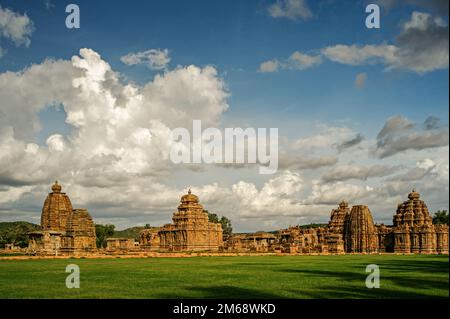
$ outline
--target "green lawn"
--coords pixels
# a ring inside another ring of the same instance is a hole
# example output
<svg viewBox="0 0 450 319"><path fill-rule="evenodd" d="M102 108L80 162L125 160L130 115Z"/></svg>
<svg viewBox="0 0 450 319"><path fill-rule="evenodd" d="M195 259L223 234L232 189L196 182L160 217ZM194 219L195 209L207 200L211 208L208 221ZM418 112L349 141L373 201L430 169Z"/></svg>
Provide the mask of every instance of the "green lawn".
<svg viewBox="0 0 450 319"><path fill-rule="evenodd" d="M362 255L346 255L344 256L269 256L162 258L124 259L68 259L46 260L0 260L0 298L414 298L449 297L449 269L448 256L439 256L411 255L407 256L381 255L366 256ZM79 265L81 274L81 289L66 289L65 284L65 266L71 263ZM381 277L381 286L378 290L365 288L366 269L367 264L376 264L380 267Z"/></svg>

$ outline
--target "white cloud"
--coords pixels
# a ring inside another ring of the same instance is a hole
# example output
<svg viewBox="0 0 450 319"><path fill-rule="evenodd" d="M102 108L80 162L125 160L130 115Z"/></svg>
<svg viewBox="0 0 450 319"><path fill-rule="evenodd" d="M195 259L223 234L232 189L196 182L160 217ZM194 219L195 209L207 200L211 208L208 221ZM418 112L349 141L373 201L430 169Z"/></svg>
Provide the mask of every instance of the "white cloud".
<svg viewBox="0 0 450 319"><path fill-rule="evenodd" d="M367 78L367 74L363 72L361 73L359 73L356 75L355 82L356 87L361 88L363 88L365 85Z"/></svg>
<svg viewBox="0 0 450 319"><path fill-rule="evenodd" d="M134 53L129 53L126 55L121 57L121 61L125 64L130 65L144 64L148 67L153 70L159 70L166 69L171 60L168 49L161 50L159 49L150 49L150 50Z"/></svg>
<svg viewBox="0 0 450 319"><path fill-rule="evenodd" d="M129 84L123 85L119 82L119 75L92 49L80 49L80 56L74 56L71 61L49 60L16 73L10 72L0 74L0 97L2 101L0 123L3 130L0 140L2 155L0 159L1 175L12 183L32 183L52 179L56 176L74 183L102 186L128 182L136 176L155 176L167 173L171 163L167 160L171 141L171 127L192 127L192 118L199 119L206 125L214 125L228 106L226 100L228 94L222 81L213 67L199 68L195 66L181 67L158 76L142 87ZM73 127L72 135L66 137L59 134L49 136L45 146L33 147L27 142L40 130L39 111L57 104L62 104L67 115L65 121Z"/></svg>
<svg viewBox="0 0 450 319"><path fill-rule="evenodd" d="M416 125L404 117L397 116L388 119L380 132L378 133L376 146L374 150L375 155L381 158L392 156L409 150L414 150L418 151L426 149L447 146L449 142L449 127L441 127L433 129L416 129Z"/></svg>
<svg viewBox="0 0 450 319"><path fill-rule="evenodd" d="M321 128L320 132L308 137L300 138L293 142L293 148L299 150L306 152L310 152L322 148L336 148L343 143L354 137L356 134L356 132L350 128L344 126L340 127L334 126L327 126Z"/></svg>
<svg viewBox="0 0 450 319"><path fill-rule="evenodd" d="M320 55L315 56L304 54L297 51L296 51L288 58L287 65L288 68L301 70L315 66L321 64L322 60Z"/></svg>
<svg viewBox="0 0 450 319"><path fill-rule="evenodd" d="M259 72L269 73L278 71L279 69L302 70L316 66L322 64L322 59L320 55L309 55L296 51L291 54L288 58L282 61L275 59L263 62L259 68Z"/></svg>
<svg viewBox="0 0 450 319"><path fill-rule="evenodd" d="M394 44L369 44L363 45L353 44L349 45L343 44L338 44L325 47L320 50L320 55L310 56L295 51L288 59L281 61L274 59L261 63L260 72L273 72L283 68L302 70L322 63L322 57L333 62L355 66L362 65L373 65L380 64L385 66L386 70L400 69L420 73L424 73L448 68L449 62L449 29L447 23L441 17L433 17L430 13L413 12L410 19L402 25L402 31L397 37ZM362 74L357 84L364 82Z"/></svg>
<svg viewBox="0 0 450 319"><path fill-rule="evenodd" d="M278 71L279 67L279 62L276 60L271 60L261 63L261 64L259 68L259 72L265 73L269 73Z"/></svg>
<svg viewBox="0 0 450 319"><path fill-rule="evenodd" d="M354 45L337 45L326 47L321 51L324 56L334 62L351 65L374 64L381 61L389 63L393 63L396 59L395 55L398 49L398 48L393 45L366 45L362 46Z"/></svg>
<svg viewBox="0 0 450 319"><path fill-rule="evenodd" d="M31 41L30 37L34 29L33 23L27 15L25 14L22 15L7 8L3 9L0 5L0 38L3 37L10 40L17 46L23 45L27 47L30 45Z"/></svg>
<svg viewBox="0 0 450 319"><path fill-rule="evenodd" d="M353 163L352 164L340 165L327 172L322 176L322 180L327 183L332 182L350 180L350 179L365 180L375 177L382 177L390 175L400 170L402 168L397 165L394 166L382 165L364 166Z"/></svg>
<svg viewBox="0 0 450 319"><path fill-rule="evenodd" d="M330 209L343 199L358 203L369 204L373 212L382 211L390 220L397 201L405 197L412 184L420 181L420 192L429 194L431 202L447 205L442 193L448 192L448 159L439 147L435 156L426 149L407 156L409 160L414 159L412 165L405 164L405 170L427 170L426 174L415 179L390 181L388 175L382 187L369 179L364 183L354 178L350 182L331 181L325 185L318 177L331 167L339 164L369 167L369 145L377 142L373 139L363 139L359 133L349 127L321 125L309 135L298 137L280 159L280 170L275 176L255 178L245 171L230 182L206 172L206 180L197 177L202 173L185 170L172 164L167 158L171 144L170 129L176 127L192 127L192 119L200 119L205 127L218 125L228 106L227 99L229 94L215 67L208 66L201 68L193 65L174 69L155 76L153 80L141 86L119 81L120 76L95 50L81 49L78 55L69 60L48 60L17 72L0 73L0 200L2 204L0 219L21 218L37 221L44 198L52 181L58 179L76 207L87 207L97 222L109 222L121 227L148 223L159 225L169 222L173 211L188 186L199 196L206 209L231 218L237 231L275 229L293 224L328 221ZM52 132L43 144L36 144L35 138L41 127L38 114L43 109L61 104L66 114L66 121L72 128L71 133ZM380 136L390 136L403 133L412 123L407 120L400 120L389 125ZM427 133L442 129L434 119L427 122ZM365 176L378 175L372 171ZM397 162L385 164L393 166Z"/></svg>
<svg viewBox="0 0 450 319"><path fill-rule="evenodd" d="M322 50L322 54L332 61L344 64L354 65L371 64L381 63L385 65L387 69L404 69L419 73L448 68L449 60L449 44L448 40L449 32L448 26L442 18L434 17L431 14L419 12L413 12L409 21L404 23L400 35L397 37L395 45L382 44L378 45L343 45L341 44L327 47Z"/></svg>
<svg viewBox="0 0 450 319"><path fill-rule="evenodd" d="M312 19L313 15L306 2L306 0L277 0L277 3L270 5L268 9L269 15L275 18L286 18L292 20L305 20Z"/></svg>

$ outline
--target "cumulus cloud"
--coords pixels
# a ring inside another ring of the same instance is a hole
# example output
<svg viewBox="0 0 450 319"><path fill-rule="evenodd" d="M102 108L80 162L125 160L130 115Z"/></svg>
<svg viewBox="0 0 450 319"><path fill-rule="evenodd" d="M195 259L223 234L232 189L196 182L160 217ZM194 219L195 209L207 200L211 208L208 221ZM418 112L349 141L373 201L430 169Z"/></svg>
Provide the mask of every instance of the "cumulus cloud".
<svg viewBox="0 0 450 319"><path fill-rule="evenodd" d="M277 0L277 2L268 7L268 12L271 17L278 18L286 18L292 20L307 20L312 19L313 15L307 4L306 0Z"/></svg>
<svg viewBox="0 0 450 319"><path fill-rule="evenodd" d="M30 37L34 29L33 23L26 14L22 15L7 8L3 9L0 5L0 36L9 39L14 42L17 46L22 45L28 47L31 42Z"/></svg>
<svg viewBox="0 0 450 319"><path fill-rule="evenodd" d="M398 48L393 45L366 45L362 46L354 45L342 45L338 45L330 46L322 49L321 52L325 57L334 62L351 65L374 64L381 61L382 62L386 61L391 64L395 59L395 55Z"/></svg>
<svg viewBox="0 0 450 319"><path fill-rule="evenodd" d="M356 136L337 145L337 150L340 152L353 147L361 143L364 139L364 138L359 132Z"/></svg>
<svg viewBox="0 0 450 319"><path fill-rule="evenodd" d="M168 152L171 146L171 129L175 127L192 127L192 119L200 119L205 126L219 126L222 115L227 109L228 90L214 67L184 66L156 75L150 82L140 85L119 81L120 75L96 52L90 49L82 49L70 60L47 60L17 72L3 72L0 76L0 219L9 220L16 218L38 221L41 206L53 180L59 179L75 206L88 208L96 221L114 223L119 227L150 223L157 226L171 221L171 214L188 186L199 196L206 209L232 218L236 231L252 231L285 227L291 224L328 221L330 209L343 199L371 205L393 215L390 211L407 193L415 181L398 180L388 181L380 187L372 185L370 177L381 173L375 169L367 170L362 169L345 182L335 179L326 183L320 179L324 170L332 170L342 159L364 161L360 156L368 150L369 139L362 142L362 136L351 128L321 125L308 136L298 137L280 157L280 170L275 176L256 178L244 170L230 182L208 173L200 177L194 172L172 165L168 158ZM421 179L420 187L424 193L433 192L433 201L442 200L442 193L448 189L448 158L439 152L439 160L428 154L416 159L420 164L404 169L426 169L430 172ZM54 132L44 137L44 142L38 144L35 138L42 125L38 114L43 110L61 104L66 115L65 122L71 126L70 133ZM380 135L382 139L414 132L436 132L444 128L428 121L428 131L404 118L389 123ZM434 164L421 160L433 157ZM353 166L361 167L370 166L359 162ZM211 171L225 168L212 167Z"/></svg>
<svg viewBox="0 0 450 319"><path fill-rule="evenodd" d="M356 204L358 199L362 199L367 197L372 193L374 189L369 186L362 186L353 184L349 184L341 182L331 183L323 183L316 181L313 186L311 194L305 202L312 204L321 205L335 205L343 200L345 200Z"/></svg>
<svg viewBox="0 0 450 319"><path fill-rule="evenodd" d="M421 130L416 128L416 125L404 117L397 116L388 119L382 129L378 134L376 140L376 148L374 153L381 158L388 157L409 150L414 150L418 151L430 148L434 148L438 147L447 146L449 141L449 131L448 126L435 129Z"/></svg>
<svg viewBox="0 0 450 319"><path fill-rule="evenodd" d="M386 70L392 70L396 69L412 71L420 74L448 68L449 62L449 29L447 23L441 17L435 17L428 13L418 12L413 12L409 20L403 23L401 32L397 37L394 44L385 43L360 45L356 44L338 44L325 47L319 50L320 54L313 56L295 52L287 59L283 61L275 59L261 63L260 72L272 72L282 69L293 69L302 70L322 63L322 58L338 63L355 66L362 65L374 65L379 64L384 65ZM355 83L358 87L362 87L368 76L361 72L356 78Z"/></svg>
<svg viewBox="0 0 450 319"><path fill-rule="evenodd" d="M150 82L141 87L130 84L121 85L119 76L96 51L81 48L79 56L74 56L71 61L57 60L48 60L19 72L6 72L0 75L0 97L2 104L0 146L2 150L0 158L1 175L17 182L30 183L47 180L59 175L76 183L102 186L130 181L134 176L154 176L164 173L169 169L167 160L171 143L171 127L192 127L192 118L201 119L205 125L215 125L228 106L226 101L228 94L222 81L213 67L200 68L193 66L181 67L156 77ZM62 104L66 113L66 122L74 128L72 134L68 138L56 133L48 137L45 146L27 142L40 130L39 111L57 104Z"/></svg>
<svg viewBox="0 0 450 319"><path fill-rule="evenodd" d="M271 60L261 63L261 64L259 68L259 72L265 73L269 73L278 71L279 67L279 61L275 60Z"/></svg>
<svg viewBox="0 0 450 319"><path fill-rule="evenodd" d="M435 70L448 68L449 58L449 31L448 26L444 20L438 17L433 17L430 13L413 12L409 21L405 22L402 27L402 31L396 40L396 45L381 44L379 45L343 45L341 44L327 47L322 50L322 54L332 61L344 64L354 65L371 64L381 63L385 65L387 69L403 69L421 73L429 72Z"/></svg>
<svg viewBox="0 0 450 319"><path fill-rule="evenodd" d="M121 57L121 60L124 64L131 65L143 64L153 70L159 70L166 69L171 60L168 49L161 50L159 49L152 49L144 51L135 53L129 53L126 55Z"/></svg>
<svg viewBox="0 0 450 319"><path fill-rule="evenodd" d="M424 122L424 128L427 130L436 129L440 127L440 119L434 116L429 116Z"/></svg>
<svg viewBox="0 0 450 319"><path fill-rule="evenodd" d="M333 155L315 156L317 157L299 155L285 154L280 154L279 163L279 169L297 170L314 169L329 166L335 165L338 161L338 157Z"/></svg>
<svg viewBox="0 0 450 319"><path fill-rule="evenodd" d="M353 179L362 180L366 180L369 178L378 177L382 177L390 175L395 172L401 169L401 166L396 165L394 166L380 165L364 166L353 164L349 164L347 165L341 165L327 172L322 176L322 180L326 183L332 182L343 181Z"/></svg>
<svg viewBox="0 0 450 319"><path fill-rule="evenodd" d="M30 45L31 41L30 37L34 29L34 25L30 18L25 14L22 15L7 8L2 8L0 5L0 38L10 39L16 46L22 45L26 47ZM4 53L4 49L0 48L0 58Z"/></svg>
<svg viewBox="0 0 450 319"><path fill-rule="evenodd" d="M388 181L395 182L411 182L416 183L421 180L428 175L437 173L437 164L432 160L428 158L423 159L417 162L415 167L409 168L406 172L401 174L395 175L387 179Z"/></svg>
<svg viewBox="0 0 450 319"><path fill-rule="evenodd" d="M291 54L288 58L282 61L275 59L266 61L262 63L259 68L259 72L268 73L277 71L281 69L298 70L302 70L316 66L322 64L322 59L320 55L310 55L302 53L296 51Z"/></svg>
<svg viewBox="0 0 450 319"><path fill-rule="evenodd" d="M411 129L415 126L415 124L406 118L401 116L396 116L389 118L385 123L383 127L377 136L377 140L380 140L388 136L393 134Z"/></svg>
<svg viewBox="0 0 450 319"><path fill-rule="evenodd" d="M322 128L317 134L312 135L308 137L300 138L293 142L292 147L297 150L300 150L304 152L310 152L322 148L329 148L344 149L341 147L356 137L356 141L350 143L354 143L361 139L359 142L362 140L355 131L348 127L327 126ZM348 144L347 147L351 147Z"/></svg>

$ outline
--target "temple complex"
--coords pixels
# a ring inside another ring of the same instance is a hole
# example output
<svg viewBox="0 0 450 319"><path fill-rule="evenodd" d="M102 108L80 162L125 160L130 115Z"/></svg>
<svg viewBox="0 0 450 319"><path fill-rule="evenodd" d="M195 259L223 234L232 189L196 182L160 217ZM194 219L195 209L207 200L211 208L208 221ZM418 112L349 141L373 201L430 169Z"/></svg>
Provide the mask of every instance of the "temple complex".
<svg viewBox="0 0 450 319"><path fill-rule="evenodd" d="M81 255L91 253L96 251L96 240L95 227L92 218L86 209L73 209L70 199L65 193L61 192L62 188L56 181L43 204L41 219L41 224L42 230L29 233L29 245L28 249L29 253L41 255Z"/></svg>
<svg viewBox="0 0 450 319"><path fill-rule="evenodd" d="M29 245L28 252L32 254L59 256L57 255L74 256L102 252L106 254L128 254L152 252L185 252L270 253L295 254L370 254L374 253L427 254L448 254L449 225L435 225L424 201L420 199L420 194L414 190L408 196L408 200L398 205L393 221L393 225L375 224L369 207L365 205L355 205L351 208L346 201L342 201L337 208L331 210L329 222L318 227L292 226L286 229L270 232L232 234L223 239L222 224L209 221L209 216L200 203L198 197L190 191L182 196L177 211L173 213L172 222L161 227L147 227L140 233L139 242L129 238L108 238L106 249L97 250L95 227L92 218L86 209L74 209L69 197L62 191L62 186L55 182L43 205L41 217L42 230L29 233Z"/></svg>
<svg viewBox="0 0 450 319"><path fill-rule="evenodd" d="M231 251L276 252L298 254L312 253L325 254L361 253L365 254L378 253L412 253L429 254L433 253L448 254L448 249L449 225L433 225L431 216L425 204L420 198L420 194L413 190L408 196L408 200L398 206L394 219L394 225L375 224L369 207L365 205L355 205L350 209L347 202L342 201L337 208L331 211L329 223L325 227L307 228L296 226L278 231L270 241L258 233L232 235L225 244L225 251ZM253 237L256 242L264 242L262 245L248 243Z"/></svg>

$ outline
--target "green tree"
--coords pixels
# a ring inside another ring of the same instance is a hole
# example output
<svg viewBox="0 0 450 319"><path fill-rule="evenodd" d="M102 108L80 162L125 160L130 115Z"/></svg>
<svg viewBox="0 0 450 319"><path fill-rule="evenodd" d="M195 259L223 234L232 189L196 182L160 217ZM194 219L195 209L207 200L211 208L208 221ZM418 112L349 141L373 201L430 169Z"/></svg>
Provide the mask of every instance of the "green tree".
<svg viewBox="0 0 450 319"><path fill-rule="evenodd" d="M219 223L219 218L217 214L213 213L209 213L208 209L203 211L208 214L208 218L210 222Z"/></svg>
<svg viewBox="0 0 450 319"><path fill-rule="evenodd" d="M3 248L7 244L13 244L22 248L28 246L28 232L39 230L41 226L30 223L21 221L16 222L0 222L0 247Z"/></svg>
<svg viewBox="0 0 450 319"><path fill-rule="evenodd" d="M231 235L232 233L232 227L231 220L224 216L222 216L219 220L219 216L217 214L213 213L209 213L208 209L203 211L208 214L209 221L211 222L218 223L222 224L223 234L227 235Z"/></svg>
<svg viewBox="0 0 450 319"><path fill-rule="evenodd" d="M232 233L232 227L231 220L224 216L222 216L219 222L222 224L223 234L227 235L231 235Z"/></svg>
<svg viewBox="0 0 450 319"><path fill-rule="evenodd" d="M107 243L106 239L114 235L115 226L110 224L104 225L99 224L95 224L96 234L96 239L97 247L100 248L105 248Z"/></svg>
<svg viewBox="0 0 450 319"><path fill-rule="evenodd" d="M433 222L433 224L448 224L449 222L449 216L447 210L438 210L438 211L434 213Z"/></svg>

